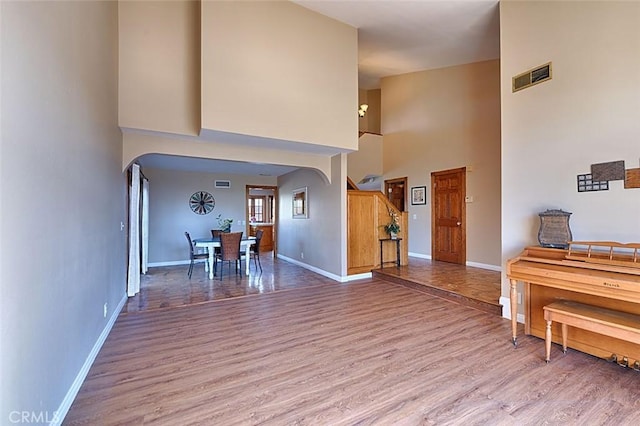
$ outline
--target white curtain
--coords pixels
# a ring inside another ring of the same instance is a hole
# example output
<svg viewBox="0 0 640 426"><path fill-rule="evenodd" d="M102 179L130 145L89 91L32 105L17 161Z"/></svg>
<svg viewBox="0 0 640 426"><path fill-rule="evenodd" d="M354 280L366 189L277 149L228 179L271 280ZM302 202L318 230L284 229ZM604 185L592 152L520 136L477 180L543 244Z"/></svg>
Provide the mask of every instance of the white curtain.
<svg viewBox="0 0 640 426"><path fill-rule="evenodd" d="M142 259L141 270L143 274L146 274L148 270L148 253L149 213L149 180L143 177L142 186L142 205L141 228L141 237Z"/></svg>
<svg viewBox="0 0 640 426"><path fill-rule="evenodd" d="M140 170L139 165L133 164L131 170L130 194L129 201L129 253L128 272L127 293L129 297L136 295L139 291L140 287L140 235L139 231L140 225L139 217L140 213Z"/></svg>

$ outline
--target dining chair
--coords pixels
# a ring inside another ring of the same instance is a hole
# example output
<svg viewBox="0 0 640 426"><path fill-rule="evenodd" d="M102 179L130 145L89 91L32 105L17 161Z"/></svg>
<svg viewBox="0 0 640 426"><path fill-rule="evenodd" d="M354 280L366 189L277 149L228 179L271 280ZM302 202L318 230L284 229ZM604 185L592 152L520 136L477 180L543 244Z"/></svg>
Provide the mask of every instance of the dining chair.
<svg viewBox="0 0 640 426"><path fill-rule="evenodd" d="M190 253L190 264L188 274L189 279L191 279L194 263L198 260L205 260L209 268L212 265L208 265L209 254L205 252L203 253L196 253L194 247L192 240L190 236L189 232L185 232L185 236L188 240Z"/></svg>
<svg viewBox="0 0 640 426"><path fill-rule="evenodd" d="M211 234L213 239L219 238L220 236L223 232L221 229L211 229ZM215 255L216 256L221 253L221 248L219 247L215 247L214 250L214 259L216 259ZM214 263L214 275L216 271L216 266Z"/></svg>
<svg viewBox="0 0 640 426"><path fill-rule="evenodd" d="M230 233L223 233L220 235L221 253L215 256L215 264L219 260L221 261L220 276L221 281L223 276L224 262L228 262L228 269L230 274L231 262L234 262L237 275L240 261L240 248L243 232L232 232ZM242 273L241 268L240 269L240 273ZM215 265L213 266L217 269Z"/></svg>
<svg viewBox="0 0 640 426"><path fill-rule="evenodd" d="M254 265L259 266L261 273L262 269L260 259L260 242L262 238L264 230L260 229L256 232L255 238L256 237L255 243L251 247L250 255L254 260Z"/></svg>

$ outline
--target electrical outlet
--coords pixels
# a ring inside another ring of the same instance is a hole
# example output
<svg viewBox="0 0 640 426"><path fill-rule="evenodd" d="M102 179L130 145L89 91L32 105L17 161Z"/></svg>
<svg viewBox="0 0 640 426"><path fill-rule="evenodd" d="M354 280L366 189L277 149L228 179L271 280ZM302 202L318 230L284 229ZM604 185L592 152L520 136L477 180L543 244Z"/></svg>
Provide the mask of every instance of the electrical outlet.
<svg viewBox="0 0 640 426"><path fill-rule="evenodd" d="M300 255L301 259L304 259L304 254L302 251Z"/></svg>
<svg viewBox="0 0 640 426"><path fill-rule="evenodd" d="M108 310L108 307L107 303L104 303L103 310L103 317L106 318Z"/></svg>
<svg viewBox="0 0 640 426"><path fill-rule="evenodd" d="M518 305L521 305L522 303L522 293L518 292L517 295L517 301Z"/></svg>

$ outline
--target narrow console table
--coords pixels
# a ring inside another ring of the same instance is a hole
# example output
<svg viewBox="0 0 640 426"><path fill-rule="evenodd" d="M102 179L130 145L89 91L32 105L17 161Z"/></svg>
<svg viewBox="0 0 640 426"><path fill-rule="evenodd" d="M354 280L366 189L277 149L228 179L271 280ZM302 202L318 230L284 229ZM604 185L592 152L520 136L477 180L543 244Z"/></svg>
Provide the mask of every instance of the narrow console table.
<svg viewBox="0 0 640 426"><path fill-rule="evenodd" d="M385 238L383 239L379 239L380 243L380 267L382 270L384 263L396 263L396 267L400 267L400 243L403 238ZM383 261L383 243L388 241L395 242L396 244L396 261Z"/></svg>

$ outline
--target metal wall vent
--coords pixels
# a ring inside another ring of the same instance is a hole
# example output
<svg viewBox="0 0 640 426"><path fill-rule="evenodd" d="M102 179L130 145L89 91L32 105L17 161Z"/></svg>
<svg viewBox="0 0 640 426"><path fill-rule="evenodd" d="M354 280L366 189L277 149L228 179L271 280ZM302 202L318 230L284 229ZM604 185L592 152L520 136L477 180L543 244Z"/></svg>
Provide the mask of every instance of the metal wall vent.
<svg viewBox="0 0 640 426"><path fill-rule="evenodd" d="M515 92L524 89L551 79L552 77L552 71L551 62L548 63L530 70L526 72L513 77L512 82L512 91Z"/></svg>
<svg viewBox="0 0 640 426"><path fill-rule="evenodd" d="M231 185L231 184L230 180L215 180L214 182L214 186L215 188L224 189L229 189Z"/></svg>

